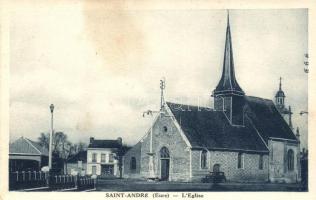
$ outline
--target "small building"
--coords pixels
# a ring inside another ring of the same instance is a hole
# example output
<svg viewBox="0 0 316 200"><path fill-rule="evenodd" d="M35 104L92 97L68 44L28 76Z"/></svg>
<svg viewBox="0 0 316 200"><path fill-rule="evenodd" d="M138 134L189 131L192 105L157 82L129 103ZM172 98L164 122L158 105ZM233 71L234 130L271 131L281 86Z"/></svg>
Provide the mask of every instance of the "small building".
<svg viewBox="0 0 316 200"><path fill-rule="evenodd" d="M91 136L89 145L87 149L87 172L86 172L88 175L106 177L118 177L120 176L120 172L119 153L122 147L122 140L123 139L119 138L116 140L97 140L92 137Z"/></svg>
<svg viewBox="0 0 316 200"><path fill-rule="evenodd" d="M227 181L250 182L286 182L291 183L300 181L300 142L293 132L292 129L282 116L272 100L246 95L238 83L235 74L231 34L228 16L226 32L226 39L222 75L211 96L214 100L214 108L181 104L169 102L163 102L159 113L149 130L137 144L124 155L124 178L145 178L172 181L199 181L211 172L224 172ZM278 101L283 104L283 100Z"/></svg>
<svg viewBox="0 0 316 200"><path fill-rule="evenodd" d="M43 166L47 166L48 164L48 156L49 154L48 149L43 147L38 143L29 139L24 137L20 137L20 138L9 144L9 170L10 172L17 171L39 171Z"/></svg>
<svg viewBox="0 0 316 200"><path fill-rule="evenodd" d="M67 161L67 174L76 175L78 174L83 176L84 175L86 174L87 166L87 151L85 150L83 151L81 151L74 155L70 157Z"/></svg>

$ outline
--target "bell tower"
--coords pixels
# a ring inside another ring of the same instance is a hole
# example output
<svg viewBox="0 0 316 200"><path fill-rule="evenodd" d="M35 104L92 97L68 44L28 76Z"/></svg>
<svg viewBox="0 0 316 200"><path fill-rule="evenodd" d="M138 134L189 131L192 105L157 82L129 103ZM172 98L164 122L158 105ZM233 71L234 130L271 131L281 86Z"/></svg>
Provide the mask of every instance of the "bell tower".
<svg viewBox="0 0 316 200"><path fill-rule="evenodd" d="M285 95L282 89L282 77L281 78L280 76L279 89L276 94L275 96L275 100L277 108L280 109L284 109L285 105Z"/></svg>
<svg viewBox="0 0 316 200"><path fill-rule="evenodd" d="M213 92L214 102L214 109L216 110L223 111L228 119L232 125L243 125L244 119L244 115L243 111L244 111L245 100L244 98L245 94L239 85L236 79L235 75L233 55L231 34L230 27L229 16L229 12L227 15L227 20L226 37L224 55L222 76L218 84Z"/></svg>
<svg viewBox="0 0 316 200"><path fill-rule="evenodd" d="M279 82L279 89L276 94L275 97L275 104L277 109L280 113L291 129L293 130L292 117L292 110L290 105L287 109L285 102L285 96L286 98L284 91L282 89L282 77L280 77Z"/></svg>

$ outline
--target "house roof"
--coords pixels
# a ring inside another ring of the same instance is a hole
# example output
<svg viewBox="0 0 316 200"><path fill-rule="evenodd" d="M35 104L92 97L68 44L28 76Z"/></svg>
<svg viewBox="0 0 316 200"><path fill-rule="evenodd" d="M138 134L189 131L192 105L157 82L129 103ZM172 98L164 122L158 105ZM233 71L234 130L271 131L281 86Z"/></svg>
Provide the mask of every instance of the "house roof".
<svg viewBox="0 0 316 200"><path fill-rule="evenodd" d="M95 140L91 141L88 147L89 148L120 148L121 146L120 142L117 140L97 140L93 139Z"/></svg>
<svg viewBox="0 0 316 200"><path fill-rule="evenodd" d="M249 117L245 117L245 122L244 126L232 126L224 113L225 112L211 110L210 108L179 104L167 102L167 104L191 145L193 147L223 150L238 150L261 152L268 152L268 149L266 145L269 137L277 137L287 139L295 139L294 135L276 109L272 101L254 97L246 97L246 101L249 105L250 111Z"/></svg>
<svg viewBox="0 0 316 200"><path fill-rule="evenodd" d="M21 137L20 138L16 140L12 143L9 146L9 153L12 154L28 154L37 155L48 156L49 153L47 148L46 148L42 146L37 142L31 140L27 138Z"/></svg>

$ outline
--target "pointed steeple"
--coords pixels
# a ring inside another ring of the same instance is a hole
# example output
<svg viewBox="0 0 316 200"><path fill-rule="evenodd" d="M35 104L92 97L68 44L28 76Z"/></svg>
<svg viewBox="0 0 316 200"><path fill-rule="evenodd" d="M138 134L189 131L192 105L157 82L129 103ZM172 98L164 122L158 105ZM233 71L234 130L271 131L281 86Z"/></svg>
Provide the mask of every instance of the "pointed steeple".
<svg viewBox="0 0 316 200"><path fill-rule="evenodd" d="M244 93L237 81L235 76L234 63L232 45L231 33L230 29L229 12L228 12L227 16L227 20L226 37L224 54L223 69L221 78L215 90L214 91L214 95L219 94L231 93L239 95L244 95Z"/></svg>
<svg viewBox="0 0 316 200"><path fill-rule="evenodd" d="M275 96L275 100L277 108L282 109L284 109L285 101L285 94L282 89L282 77L280 77L279 88L279 90L277 92Z"/></svg>
<svg viewBox="0 0 316 200"><path fill-rule="evenodd" d="M214 109L218 111L223 111L229 121L231 125L239 125L244 126L244 109L245 101L244 97L246 95L237 82L235 75L233 55L231 33L230 29L230 25L229 12L227 15L227 20L226 37L224 55L222 76L217 86L213 92L214 102Z"/></svg>
<svg viewBox="0 0 316 200"><path fill-rule="evenodd" d="M285 95L282 89L282 77L280 77L279 80L280 80L279 85L279 89L275 96L276 97L285 97Z"/></svg>

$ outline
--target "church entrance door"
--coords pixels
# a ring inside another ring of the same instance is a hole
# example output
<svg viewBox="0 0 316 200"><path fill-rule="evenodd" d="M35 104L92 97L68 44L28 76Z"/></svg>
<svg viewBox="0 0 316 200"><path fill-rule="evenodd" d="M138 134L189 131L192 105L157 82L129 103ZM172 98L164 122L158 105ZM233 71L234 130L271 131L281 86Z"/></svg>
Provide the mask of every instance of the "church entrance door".
<svg viewBox="0 0 316 200"><path fill-rule="evenodd" d="M169 151L166 147L162 147L160 151L160 162L161 166L160 164L161 170L161 180L169 180L169 176L170 162L170 158Z"/></svg>
<svg viewBox="0 0 316 200"><path fill-rule="evenodd" d="M170 160L168 159L161 159L161 180L168 180L169 178L169 164Z"/></svg>

